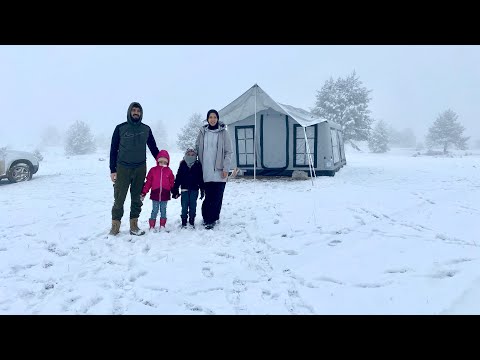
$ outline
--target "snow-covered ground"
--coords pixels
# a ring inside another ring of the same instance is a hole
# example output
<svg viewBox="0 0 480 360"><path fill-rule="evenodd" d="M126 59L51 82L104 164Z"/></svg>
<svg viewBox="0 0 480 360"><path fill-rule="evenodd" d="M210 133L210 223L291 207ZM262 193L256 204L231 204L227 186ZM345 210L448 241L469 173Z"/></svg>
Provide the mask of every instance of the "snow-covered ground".
<svg viewBox="0 0 480 360"><path fill-rule="evenodd" d="M212 231L202 229L199 203L196 230L180 230L180 200L171 200L167 208L169 233L148 233L140 238L128 234L129 199L126 203L120 236L109 236L113 190L109 175L107 150L93 155L65 157L62 148L46 150L38 172L30 182L11 184L4 180L0 182L0 314L431 314L480 313L480 152L470 151L473 155L451 158L412 156L413 150L395 149L386 154L359 153L349 149L347 153L348 164L333 177L318 177L313 188L311 181L276 179L261 180L235 179L227 183L220 224ZM140 219L141 227L146 229L152 201L146 199ZM172 155L172 169L175 174L182 154Z"/></svg>

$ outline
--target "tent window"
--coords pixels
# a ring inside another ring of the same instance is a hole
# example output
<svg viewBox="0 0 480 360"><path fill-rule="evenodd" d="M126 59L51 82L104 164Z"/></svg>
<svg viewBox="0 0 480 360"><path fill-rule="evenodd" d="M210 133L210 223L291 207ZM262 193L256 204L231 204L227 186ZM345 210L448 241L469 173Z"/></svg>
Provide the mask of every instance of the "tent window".
<svg viewBox="0 0 480 360"><path fill-rule="evenodd" d="M300 125L294 124L295 143L294 150L295 151L294 158L295 161L294 166L308 166L309 162L308 153L305 138L304 130ZM314 161L314 165L316 168L316 161L317 163L316 154L317 132L317 126L310 126L305 128L308 144L310 149L312 158Z"/></svg>
<svg viewBox="0 0 480 360"><path fill-rule="evenodd" d="M254 150L253 146L254 142L253 140L254 134L254 126L242 126L235 128L236 134L237 161L237 166L254 166Z"/></svg>

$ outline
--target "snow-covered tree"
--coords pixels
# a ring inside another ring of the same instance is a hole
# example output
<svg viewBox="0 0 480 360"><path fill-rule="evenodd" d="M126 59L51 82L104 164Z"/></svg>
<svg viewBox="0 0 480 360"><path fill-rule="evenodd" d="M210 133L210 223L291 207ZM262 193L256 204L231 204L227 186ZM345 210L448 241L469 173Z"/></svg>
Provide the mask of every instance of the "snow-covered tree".
<svg viewBox="0 0 480 360"><path fill-rule="evenodd" d="M368 141L368 145L370 150L375 153L383 153L388 151L389 149L388 145L389 141L389 130L386 123L382 120L378 121L373 130Z"/></svg>
<svg viewBox="0 0 480 360"><path fill-rule="evenodd" d="M403 147L412 148L416 146L417 140L415 134L411 128L405 128L401 133L401 146Z"/></svg>
<svg viewBox="0 0 480 360"><path fill-rule="evenodd" d="M65 148L65 153L68 155L78 155L92 153L97 149L95 144L94 137L92 134L88 125L82 121L77 121L71 125L67 131L66 137Z"/></svg>
<svg viewBox="0 0 480 360"><path fill-rule="evenodd" d="M411 148L415 147L417 142L415 134L411 128L406 128L401 131L397 130L391 126L388 126L389 138L389 145L395 147L402 147Z"/></svg>
<svg viewBox="0 0 480 360"><path fill-rule="evenodd" d="M48 125L43 131L41 137L41 146L57 146L61 144L62 140L60 133L56 127L52 125Z"/></svg>
<svg viewBox="0 0 480 360"><path fill-rule="evenodd" d="M458 121L458 115L452 110L448 109L439 115L433 124L429 129L429 131L426 137L426 143L429 149L433 148L435 146L443 146L443 153L447 153L448 147L452 145L461 150L467 149L467 142L470 137L463 137L464 128Z"/></svg>
<svg viewBox="0 0 480 360"><path fill-rule="evenodd" d="M389 145L393 146L394 147L399 146L399 144L401 140L401 136L399 131L391 125L389 123L388 127L389 141Z"/></svg>
<svg viewBox="0 0 480 360"><path fill-rule="evenodd" d="M194 113L189 119L187 123L183 126L178 135L177 142L177 146L179 150L184 151L190 147L194 149L199 130L202 125L204 118L200 113Z"/></svg>
<svg viewBox="0 0 480 360"><path fill-rule="evenodd" d="M94 139L96 147L102 149L109 149L111 144L111 138L109 138L103 133L95 136Z"/></svg>
<svg viewBox="0 0 480 360"><path fill-rule="evenodd" d="M335 81L331 78L327 80L320 91L317 91L315 108L311 109L313 113L321 117L334 122L342 126L344 133L344 141L348 141L355 147L351 140L363 141L368 140L373 120L370 116L370 111L368 107L370 99L369 94L372 91L363 86L354 70L353 73L345 78L339 78Z"/></svg>
<svg viewBox="0 0 480 360"><path fill-rule="evenodd" d="M168 151L170 151L168 132L162 120L158 120L158 121L151 125L151 127L152 133L155 139L157 146L160 149L158 150L165 149Z"/></svg>

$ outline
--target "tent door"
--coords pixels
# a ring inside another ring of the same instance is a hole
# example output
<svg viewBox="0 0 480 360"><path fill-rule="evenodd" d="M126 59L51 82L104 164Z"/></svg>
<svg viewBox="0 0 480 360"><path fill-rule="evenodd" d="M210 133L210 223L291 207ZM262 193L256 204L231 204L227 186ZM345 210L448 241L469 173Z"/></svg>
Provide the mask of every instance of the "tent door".
<svg viewBox="0 0 480 360"><path fill-rule="evenodd" d="M288 167L288 160L287 156L288 152L288 120L285 115L279 114L273 115L261 116L261 147L262 167L266 169L276 169Z"/></svg>

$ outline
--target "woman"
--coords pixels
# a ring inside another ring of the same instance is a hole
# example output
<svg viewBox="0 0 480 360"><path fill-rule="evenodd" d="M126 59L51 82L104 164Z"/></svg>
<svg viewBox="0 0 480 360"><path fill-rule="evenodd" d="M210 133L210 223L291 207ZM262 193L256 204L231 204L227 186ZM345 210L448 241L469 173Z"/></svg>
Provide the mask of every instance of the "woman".
<svg viewBox="0 0 480 360"><path fill-rule="evenodd" d="M201 127L196 142L196 150L200 161L202 165L205 194L205 198L202 205L202 213L204 224L206 229L212 229L219 218L221 210L224 191L231 163L232 151L232 146L229 134L224 123L220 122L218 112L213 109L208 111L207 116L207 124Z"/></svg>

